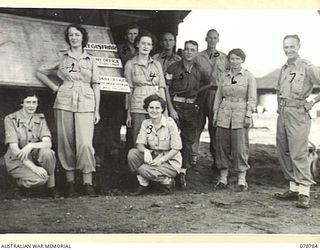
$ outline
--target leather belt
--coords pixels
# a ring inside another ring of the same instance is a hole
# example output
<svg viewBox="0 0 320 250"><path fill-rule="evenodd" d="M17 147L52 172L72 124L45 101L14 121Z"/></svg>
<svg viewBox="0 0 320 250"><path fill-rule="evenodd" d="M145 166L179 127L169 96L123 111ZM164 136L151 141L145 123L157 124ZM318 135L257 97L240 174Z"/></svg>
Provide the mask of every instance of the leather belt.
<svg viewBox="0 0 320 250"><path fill-rule="evenodd" d="M296 107L298 108L304 106L304 105L306 102L306 100L291 99L287 99L283 98L281 99L280 100L280 104L279 102L280 107Z"/></svg>
<svg viewBox="0 0 320 250"><path fill-rule="evenodd" d="M182 97L174 96L173 99L173 101L177 102L186 103L194 103L196 100L196 98L192 98Z"/></svg>

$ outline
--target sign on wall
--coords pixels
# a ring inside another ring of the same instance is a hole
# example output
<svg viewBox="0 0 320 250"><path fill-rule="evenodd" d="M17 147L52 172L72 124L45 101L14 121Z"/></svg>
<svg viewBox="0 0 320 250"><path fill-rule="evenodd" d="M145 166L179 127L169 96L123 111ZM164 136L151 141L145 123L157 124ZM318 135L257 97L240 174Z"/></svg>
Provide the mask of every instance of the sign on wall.
<svg viewBox="0 0 320 250"><path fill-rule="evenodd" d="M126 82L126 78L120 77L114 77L104 76L100 76L100 89L103 90L117 92L121 92L130 93L130 89L127 80Z"/></svg>
<svg viewBox="0 0 320 250"><path fill-rule="evenodd" d="M0 86L31 87L47 88L43 83L38 80L35 73L41 64L57 60L60 51L68 49L68 45L65 40L64 36L64 32L69 23L38 19L0 13L1 32L0 41ZM116 45L112 43L113 39L110 29L106 27L83 25L86 29L89 35L89 42L86 48L89 54L93 55L96 59L99 67L100 75L109 79L116 79L122 77L121 72L122 65L118 57ZM104 80L102 90L116 92L128 92L129 86L124 80ZM58 79L54 81L58 83Z"/></svg>

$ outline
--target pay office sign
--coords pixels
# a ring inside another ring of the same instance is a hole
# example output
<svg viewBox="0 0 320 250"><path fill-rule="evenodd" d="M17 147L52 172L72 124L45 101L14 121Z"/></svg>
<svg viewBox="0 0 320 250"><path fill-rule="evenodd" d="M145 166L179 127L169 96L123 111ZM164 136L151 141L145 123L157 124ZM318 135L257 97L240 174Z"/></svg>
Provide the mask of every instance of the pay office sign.
<svg viewBox="0 0 320 250"><path fill-rule="evenodd" d="M115 58L99 57L95 57L96 62L99 67L105 67L118 68L122 68L122 64L120 59L119 58Z"/></svg>
<svg viewBox="0 0 320 250"><path fill-rule="evenodd" d="M120 92L126 93L130 93L130 90L129 85L126 79L127 78L120 77L102 76L100 76L100 89L105 91Z"/></svg>

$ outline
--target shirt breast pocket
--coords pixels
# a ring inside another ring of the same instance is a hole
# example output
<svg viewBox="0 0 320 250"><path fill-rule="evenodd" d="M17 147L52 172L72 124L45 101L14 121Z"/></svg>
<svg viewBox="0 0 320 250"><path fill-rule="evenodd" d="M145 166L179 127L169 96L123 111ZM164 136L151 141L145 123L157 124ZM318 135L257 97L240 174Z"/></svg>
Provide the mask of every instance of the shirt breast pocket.
<svg viewBox="0 0 320 250"><path fill-rule="evenodd" d="M147 129L147 143L151 149L155 147L157 143L157 139L154 133L149 131L149 129Z"/></svg>
<svg viewBox="0 0 320 250"><path fill-rule="evenodd" d="M36 139L40 137L41 123L42 122L34 122L32 129L32 133L33 139Z"/></svg>
<svg viewBox="0 0 320 250"><path fill-rule="evenodd" d="M132 76L134 79L138 79L140 80L146 77L145 76L145 75L141 68L137 67L133 67L132 72Z"/></svg>
<svg viewBox="0 0 320 250"><path fill-rule="evenodd" d="M80 66L80 70L82 73L83 74L87 75L88 77L91 73L91 65L88 63L81 63Z"/></svg>
<svg viewBox="0 0 320 250"><path fill-rule="evenodd" d="M73 62L67 62L63 63L61 66L60 64L59 71L60 71L64 74L67 75L71 73L77 72L76 68L76 64Z"/></svg>
<svg viewBox="0 0 320 250"><path fill-rule="evenodd" d="M302 90L305 77L305 75L306 74L297 72L298 73L290 73L291 77L292 75L291 84L291 91L296 94L300 94Z"/></svg>
<svg viewBox="0 0 320 250"><path fill-rule="evenodd" d="M19 141L25 141L27 140L27 136L26 132L24 128L17 128L17 136Z"/></svg>
<svg viewBox="0 0 320 250"><path fill-rule="evenodd" d="M169 134L165 135L167 134L161 134L159 137L159 142L160 146L159 144L160 149L165 150L169 150L170 148L170 136Z"/></svg>

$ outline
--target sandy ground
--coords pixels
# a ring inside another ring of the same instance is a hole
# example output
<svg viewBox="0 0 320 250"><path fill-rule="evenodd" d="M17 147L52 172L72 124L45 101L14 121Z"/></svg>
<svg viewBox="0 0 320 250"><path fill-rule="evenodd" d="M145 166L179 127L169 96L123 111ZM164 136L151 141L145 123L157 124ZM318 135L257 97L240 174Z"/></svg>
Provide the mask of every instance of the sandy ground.
<svg viewBox="0 0 320 250"><path fill-rule="evenodd" d="M188 185L186 190L175 190L171 195L160 195L154 187L149 194L138 197L129 196L136 186L135 179L127 173L123 158L111 160L99 170L95 181L99 180L101 195L96 198L81 197L74 199L62 199L54 200L42 198L37 194L29 198L21 200L12 200L10 194L11 190L1 192L0 199L0 232L38 233L179 233L274 234L320 234L320 186L314 186L311 193L312 207L307 210L295 208L295 202L279 201L273 198L273 193L285 190L287 184L278 165L275 143L275 135L276 115L270 114L254 115L254 127L250 133L250 162L251 168L248 174L249 191L240 193L235 192L236 182L236 173L232 171L229 181L229 189L214 192L213 187L217 177L210 167L212 160L209 153L206 133L202 134L201 154L197 168L188 172L187 179ZM320 118L314 119L310 138L316 145L320 145Z"/></svg>

